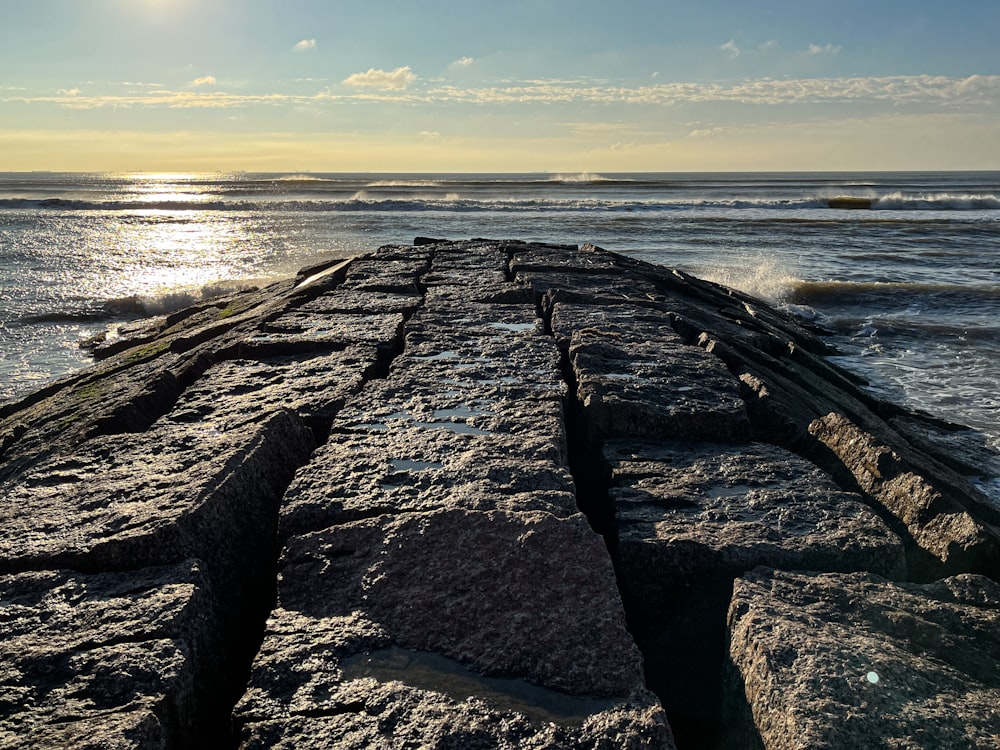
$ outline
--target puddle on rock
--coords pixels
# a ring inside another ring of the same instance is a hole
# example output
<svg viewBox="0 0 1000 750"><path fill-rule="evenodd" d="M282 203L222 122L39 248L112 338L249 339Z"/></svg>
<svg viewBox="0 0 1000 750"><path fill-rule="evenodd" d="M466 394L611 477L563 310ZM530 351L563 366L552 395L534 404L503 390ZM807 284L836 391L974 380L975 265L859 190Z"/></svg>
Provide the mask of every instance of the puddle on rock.
<svg viewBox="0 0 1000 750"><path fill-rule="evenodd" d="M596 713L611 709L619 703L613 699L574 696L531 684L522 679L486 677L449 658L434 653L413 651L393 646L388 648L347 658L341 665L345 681L364 678L373 678L382 682L397 681L417 689L433 691L444 694L457 701L475 698L487 701L498 709L520 713L535 723L553 723L565 726L579 725Z"/></svg>
<svg viewBox="0 0 1000 750"><path fill-rule="evenodd" d="M521 332L531 330L535 330L537 326L535 322L529 323L511 323L493 322L489 324L491 327L514 332Z"/></svg>
<svg viewBox="0 0 1000 750"><path fill-rule="evenodd" d="M414 426L427 429L445 429L455 433L463 434L480 435L491 434L487 430L463 423L446 421L440 422L413 422Z"/></svg>

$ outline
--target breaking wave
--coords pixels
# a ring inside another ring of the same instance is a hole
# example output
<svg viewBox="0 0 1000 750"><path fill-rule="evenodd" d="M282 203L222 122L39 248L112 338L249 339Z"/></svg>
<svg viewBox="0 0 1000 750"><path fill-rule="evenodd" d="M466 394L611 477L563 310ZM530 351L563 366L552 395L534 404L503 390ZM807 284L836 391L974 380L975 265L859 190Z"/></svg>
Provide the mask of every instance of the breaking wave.
<svg viewBox="0 0 1000 750"><path fill-rule="evenodd" d="M738 197L662 199L653 197L640 199L575 196L563 198L550 195L529 195L513 199L498 197L460 198L466 185L460 181L448 182L430 180L394 181L371 182L338 198L317 192L317 198L290 198L280 193L265 195L256 200L230 198L199 201L123 199L91 200L68 198L0 198L0 210L104 211L237 212L338 212L377 211L418 212L443 210L473 212L558 211L657 212L718 210L729 211L751 210L792 212L802 210L867 209L874 213L885 212L985 211L1000 210L1000 195L953 194L907 195L895 193L879 197L853 196L805 196L797 198L744 198ZM377 191L384 188L421 189L422 194L387 197ZM600 181L599 175L553 177L549 182L573 182Z"/></svg>
<svg viewBox="0 0 1000 750"><path fill-rule="evenodd" d="M167 314L213 298L222 297L241 291L256 288L272 279L248 279L216 282L198 287L170 289L147 295L135 294L101 301L80 299L68 301L57 309L28 313L6 323L7 327L42 324L91 323L148 317Z"/></svg>

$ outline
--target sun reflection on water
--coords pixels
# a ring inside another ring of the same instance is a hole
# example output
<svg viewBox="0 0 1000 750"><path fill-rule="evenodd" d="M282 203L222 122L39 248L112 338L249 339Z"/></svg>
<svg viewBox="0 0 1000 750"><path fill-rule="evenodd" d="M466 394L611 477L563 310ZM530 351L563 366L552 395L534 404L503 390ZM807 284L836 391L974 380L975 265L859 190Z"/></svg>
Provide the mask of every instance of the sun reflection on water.
<svg viewBox="0 0 1000 750"><path fill-rule="evenodd" d="M118 279L104 278L118 289L108 289L111 297L125 294L155 295L183 288L196 288L221 281L245 278L253 264L246 256L245 245L250 238L242 226L228 217L205 212L150 209L133 213L127 221L119 222L109 239L103 266L105 275L110 271Z"/></svg>

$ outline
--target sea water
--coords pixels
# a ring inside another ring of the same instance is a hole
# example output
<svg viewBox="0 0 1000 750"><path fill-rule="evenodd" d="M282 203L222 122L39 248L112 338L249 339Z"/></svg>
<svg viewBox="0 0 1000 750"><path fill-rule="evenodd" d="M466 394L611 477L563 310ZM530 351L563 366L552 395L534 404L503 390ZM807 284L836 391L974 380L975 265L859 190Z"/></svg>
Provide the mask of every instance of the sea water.
<svg viewBox="0 0 1000 750"><path fill-rule="evenodd" d="M444 175L334 174L0 174L0 400L14 399L45 381L89 364L79 341L128 319L181 307L206 296L283 277L320 259L351 256L388 243L409 243L418 235L455 239L483 237L596 245L733 286L761 297L828 328L841 365L865 376L878 394L976 429L1000 447L1000 172L957 173Z"/></svg>

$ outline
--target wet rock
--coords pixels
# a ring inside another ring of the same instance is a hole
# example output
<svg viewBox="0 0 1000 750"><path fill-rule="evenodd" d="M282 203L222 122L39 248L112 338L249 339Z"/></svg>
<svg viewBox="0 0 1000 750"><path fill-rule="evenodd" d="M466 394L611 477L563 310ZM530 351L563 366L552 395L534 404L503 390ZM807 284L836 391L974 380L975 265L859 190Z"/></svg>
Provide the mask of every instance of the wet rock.
<svg viewBox="0 0 1000 750"><path fill-rule="evenodd" d="M169 355L155 361L136 361L127 368L105 365L105 370L77 375L52 388L53 392L35 401L30 398L18 404L19 408L0 422L0 481L26 470L33 464L48 456L74 447L85 440L101 435L144 431L172 406L183 387L179 377L170 368L180 364L180 356ZM161 348L153 357L163 353Z"/></svg>
<svg viewBox="0 0 1000 750"><path fill-rule="evenodd" d="M6 748L116 747L129 748L163 747L172 742L188 747L221 740L226 731L218 701L219 689L225 686L217 602L197 562L187 561L173 566L144 569L115 574L88 575L67 571L28 572L0 577L0 713L0 743Z"/></svg>
<svg viewBox="0 0 1000 750"><path fill-rule="evenodd" d="M597 436L665 439L677 438L742 442L749 438L749 423L736 380L719 360L697 347L685 345L672 328L668 317L638 308L619 305L606 308L598 312L586 306L556 304L552 314L552 329L567 348L577 383L577 398L589 429Z"/></svg>
<svg viewBox="0 0 1000 750"><path fill-rule="evenodd" d="M444 746L502 746L507 737L540 747L544 738L562 739L551 747L575 747L621 739L621 746L669 747L671 735L651 696L642 689L640 656L627 632L610 564L602 542L579 515L560 520L546 513L475 512L454 510L367 519L290 540L283 557L278 608L272 615L265 640L254 666L250 689L236 710L246 748L279 740L291 746L298 732L310 730L303 717L317 716L355 742L375 743L402 736L418 744L437 742ZM562 727L537 713L560 698L583 697ZM487 678L505 678L502 691ZM413 661L421 669L405 669Z"/></svg>
<svg viewBox="0 0 1000 750"><path fill-rule="evenodd" d="M987 525L990 519L989 501L963 477L910 444L870 407L882 410L872 397L858 397L855 385L824 375L823 366L809 363L819 358L804 353L778 358L758 351L751 360L736 348L715 338L702 337L705 348L721 358L739 376L755 436L800 452L836 477L842 485L856 489L895 518L896 529L905 534L911 576L925 579L965 570L1000 576L1000 548L996 534ZM898 407L891 411L898 421L902 411Z"/></svg>
<svg viewBox="0 0 1000 750"><path fill-rule="evenodd" d="M400 251L395 253L384 252L385 247L372 257L354 260L349 267L344 281L340 288L351 291L402 294L420 294L420 289L418 282L422 274L429 270L429 254Z"/></svg>
<svg viewBox="0 0 1000 750"><path fill-rule="evenodd" d="M384 351L392 350L402 338L403 315L398 313L366 315L334 314L320 315L294 310L263 324L260 332L245 338L241 343L241 350L259 357L278 355L296 354L321 350L341 350L348 347L362 345L378 348Z"/></svg>
<svg viewBox="0 0 1000 750"><path fill-rule="evenodd" d="M589 274L602 276L623 274L623 269L616 257L588 244L581 248L575 245L556 245L533 243L522 248L512 248L513 252L509 265L512 274L529 274L536 271L568 271L579 274Z"/></svg>
<svg viewBox="0 0 1000 750"><path fill-rule="evenodd" d="M989 579L966 574L925 585L896 583L865 573L813 575L760 569L737 581L729 614L732 659L744 685L736 685L732 703L746 702L753 724L744 728L744 736L758 735L767 750L808 747L994 747L1000 737L1000 587Z"/></svg>
<svg viewBox="0 0 1000 750"><path fill-rule="evenodd" d="M717 360L703 356L697 349L649 345L626 350L584 334L575 337L571 347L571 356L577 383L577 396L590 429L600 436L666 439L714 440L741 442L749 440L749 422L735 382Z"/></svg>
<svg viewBox="0 0 1000 750"><path fill-rule="evenodd" d="M400 313L407 317L422 304L422 297L416 294L398 294L384 293L376 295L364 292L337 289L322 295L296 308L300 314L321 316L338 314L351 315L362 315Z"/></svg>
<svg viewBox="0 0 1000 750"><path fill-rule="evenodd" d="M524 270L517 273L515 281L532 289L537 298L548 308L556 301L572 304L615 304L623 301L640 303L662 300L664 296L656 286L645 279L611 273L605 274L593 274L576 272L572 270Z"/></svg>

